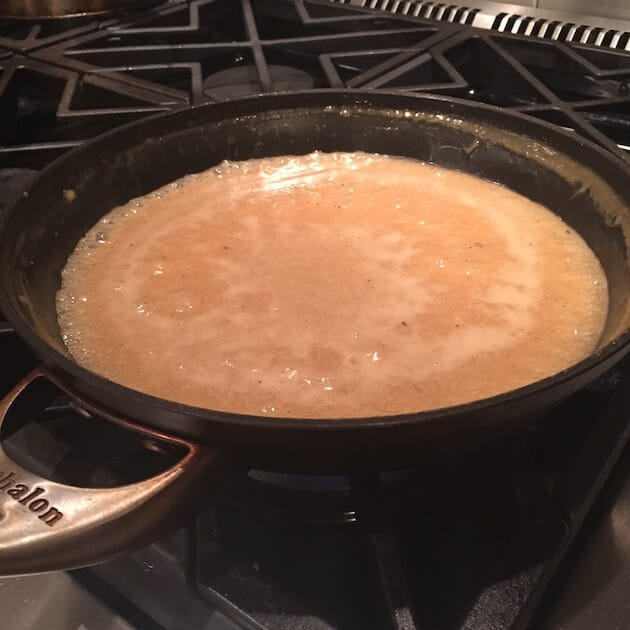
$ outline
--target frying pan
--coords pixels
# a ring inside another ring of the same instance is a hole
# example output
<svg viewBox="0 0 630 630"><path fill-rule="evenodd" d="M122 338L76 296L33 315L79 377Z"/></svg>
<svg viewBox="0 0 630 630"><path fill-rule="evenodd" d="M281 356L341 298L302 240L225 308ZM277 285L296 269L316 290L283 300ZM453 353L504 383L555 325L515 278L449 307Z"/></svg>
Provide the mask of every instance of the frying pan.
<svg viewBox="0 0 630 630"><path fill-rule="evenodd" d="M24 573L75 566L101 560L134 545L145 543L157 532L155 522L167 523L215 483L225 454L266 470L325 472L402 467L433 450L477 442L523 426L608 370L630 350L629 322L630 270L628 263L630 212L630 170L622 161L576 135L528 117L487 106L454 99L375 92L326 90L262 96L173 112L129 125L79 147L45 169L0 217L0 310L42 361L42 368L19 385L0 405L2 420L26 389L47 380L64 390L84 408L149 435L178 442L189 452L173 469L135 486L104 490L72 488L36 477L0 453L0 491L5 517L0 530L0 573ZM223 160L239 160L286 154L304 154L316 150L373 152L421 159L496 181L550 208L580 233L599 258L609 281L610 308L604 332L595 353L564 372L517 390L477 402L415 414L351 419L305 420L247 416L185 406L133 391L82 369L67 353L58 329L54 300L63 266L82 234L113 208L187 174L207 169Z"/></svg>

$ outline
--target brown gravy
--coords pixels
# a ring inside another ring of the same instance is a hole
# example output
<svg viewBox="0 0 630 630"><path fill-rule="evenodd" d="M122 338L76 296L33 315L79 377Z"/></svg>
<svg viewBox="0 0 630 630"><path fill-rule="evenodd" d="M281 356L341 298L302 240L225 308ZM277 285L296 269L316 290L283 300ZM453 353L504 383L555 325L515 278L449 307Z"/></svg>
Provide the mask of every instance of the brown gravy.
<svg viewBox="0 0 630 630"><path fill-rule="evenodd" d="M85 367L123 385L169 400L231 412L288 417L358 417L418 411L472 401L517 388L571 366L592 352L603 330L608 302L606 278L598 260L580 236L547 209L501 186L465 174L410 160L358 153L316 154L225 164L203 173L192 175L112 211L87 233L67 262L57 300L60 328L70 353Z"/></svg>

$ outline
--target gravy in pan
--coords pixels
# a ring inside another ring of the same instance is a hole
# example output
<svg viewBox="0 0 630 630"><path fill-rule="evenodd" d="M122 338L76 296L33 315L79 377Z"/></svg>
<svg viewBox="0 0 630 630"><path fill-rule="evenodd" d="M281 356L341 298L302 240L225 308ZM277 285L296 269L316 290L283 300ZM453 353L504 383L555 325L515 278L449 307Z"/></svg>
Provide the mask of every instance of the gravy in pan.
<svg viewBox="0 0 630 630"><path fill-rule="evenodd" d="M225 411L285 417L353 417L403 413L447 406L488 397L552 375L586 357L597 345L607 314L607 283L601 265L581 237L547 209L503 187L469 175L410 160L359 153L314 154L298 157L279 157L229 164L187 177L112 211L87 233L67 262L57 301L60 328L69 351L80 364L116 382L164 399Z"/></svg>

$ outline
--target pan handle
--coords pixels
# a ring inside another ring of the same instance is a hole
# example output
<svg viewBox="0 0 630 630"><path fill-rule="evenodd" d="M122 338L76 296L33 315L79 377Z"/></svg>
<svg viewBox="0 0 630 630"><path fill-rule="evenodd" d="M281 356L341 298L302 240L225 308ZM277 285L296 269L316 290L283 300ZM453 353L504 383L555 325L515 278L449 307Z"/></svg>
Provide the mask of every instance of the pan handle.
<svg viewBox="0 0 630 630"><path fill-rule="evenodd" d="M216 472L220 469L217 451L136 426L103 412L105 417L151 437L185 447L188 452L173 467L149 479L115 488L92 489L69 486L43 478L21 467L8 456L0 443L0 576L20 575L70 569L107 560L116 555L147 544L177 525L188 512L187 508L207 492L208 483L216 480ZM46 378L64 390L54 377L40 368L29 375L0 402L0 431L11 407L30 384L39 378Z"/></svg>

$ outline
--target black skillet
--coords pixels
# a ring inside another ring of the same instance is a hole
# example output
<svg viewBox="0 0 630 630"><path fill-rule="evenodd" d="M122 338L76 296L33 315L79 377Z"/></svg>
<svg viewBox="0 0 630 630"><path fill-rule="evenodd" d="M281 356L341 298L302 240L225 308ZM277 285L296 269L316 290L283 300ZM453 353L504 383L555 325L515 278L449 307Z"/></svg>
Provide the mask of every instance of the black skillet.
<svg viewBox="0 0 630 630"><path fill-rule="evenodd" d="M0 217L0 309L45 366L24 382L0 406L0 419L31 381L52 380L85 408L146 433L186 444L189 454L174 469L134 486L109 490L76 489L39 478L0 454L0 495L4 500L4 519L0 528L0 573L31 572L85 564L105 558L131 545L146 542L157 521L168 523L215 478L218 453L234 453L250 466L269 470L323 472L406 466L430 450L480 441L524 425L601 375L628 352L630 277L627 230L630 223L630 169L617 158L572 133L521 115L454 99L373 92L317 91L263 96L175 112L134 123L79 147L44 170ZM238 160L285 154L302 154L314 151L363 151L411 157L468 172L501 183L551 209L577 230L599 257L609 282L610 308L605 331L596 351L578 365L538 383L489 399L440 410L400 416L326 420L280 419L239 415L176 404L124 388L83 369L68 355L58 330L55 307L60 272L79 238L109 210L187 174L206 169L225 159Z"/></svg>

